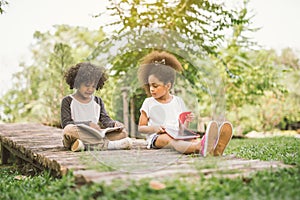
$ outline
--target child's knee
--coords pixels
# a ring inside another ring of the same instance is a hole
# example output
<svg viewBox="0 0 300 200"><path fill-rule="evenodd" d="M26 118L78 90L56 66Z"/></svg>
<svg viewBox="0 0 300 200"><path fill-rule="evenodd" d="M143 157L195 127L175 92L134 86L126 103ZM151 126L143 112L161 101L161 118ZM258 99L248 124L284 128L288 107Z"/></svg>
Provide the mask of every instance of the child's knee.
<svg viewBox="0 0 300 200"><path fill-rule="evenodd" d="M63 130L63 134L66 135L73 137L77 138L75 139L79 138L78 129L76 125L70 124L66 126Z"/></svg>
<svg viewBox="0 0 300 200"><path fill-rule="evenodd" d="M76 130L77 132L76 127L75 125L67 125L63 130L63 140L62 140L64 147L70 149L72 145L76 140L77 138L78 140L78 132L77 134Z"/></svg>
<svg viewBox="0 0 300 200"><path fill-rule="evenodd" d="M128 132L124 129L123 131L122 129L121 136L123 138L129 137L128 136Z"/></svg>
<svg viewBox="0 0 300 200"><path fill-rule="evenodd" d="M168 147L173 139L166 134L160 134L158 138L156 140L154 145L158 148Z"/></svg>
<svg viewBox="0 0 300 200"><path fill-rule="evenodd" d="M118 140L128 137L128 134L126 130L122 130L121 132L111 132L106 134L107 139L112 140L110 141Z"/></svg>
<svg viewBox="0 0 300 200"><path fill-rule="evenodd" d="M69 135L64 134L63 137L62 142L64 147L68 149L70 149L72 144L72 141Z"/></svg>

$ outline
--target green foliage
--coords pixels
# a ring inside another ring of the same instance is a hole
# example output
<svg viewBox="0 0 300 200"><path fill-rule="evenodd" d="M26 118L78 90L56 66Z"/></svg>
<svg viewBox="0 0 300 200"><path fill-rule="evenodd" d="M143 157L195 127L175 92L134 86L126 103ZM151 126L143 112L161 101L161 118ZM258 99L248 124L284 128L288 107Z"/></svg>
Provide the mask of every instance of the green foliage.
<svg viewBox="0 0 300 200"><path fill-rule="evenodd" d="M288 123L299 122L300 120L300 108L299 110L300 104L300 65L299 58L292 49L288 48L282 50L281 55L278 61L277 62L282 64L283 66L283 73L281 73L280 84L284 85L287 91L287 95L285 95L283 100L282 101L284 105L282 108L283 117L281 122L284 123Z"/></svg>
<svg viewBox="0 0 300 200"><path fill-rule="evenodd" d="M0 198L5 199L33 199L122 199L202 199L206 198L211 199L252 199L256 198L263 199L297 199L299 194L298 185L300 180L299 173L300 168L293 168L289 169L284 169L276 171L267 171L259 172L251 176L233 179L223 177L201 178L197 180L190 177L180 177L162 181L167 187L162 190L154 190L149 187L149 179L144 179L137 182L130 182L116 181L111 185L99 184L85 185L78 188L74 183L74 178L71 176L66 176L61 179L55 179L48 176L47 174L34 177L28 177L24 180L15 180L16 173L10 174L5 171L0 169L1 173L1 180L0 178L1 189Z"/></svg>
<svg viewBox="0 0 300 200"><path fill-rule="evenodd" d="M257 45L251 42L244 34L256 30L250 28L249 24L238 24L234 27L232 37L228 39L228 44L226 48L221 50L217 58L216 66L220 69L225 65L226 67L226 73L220 73L224 82L224 89L226 92L226 101L227 119L233 122L234 126L237 127L236 134L246 133L251 130L266 131L272 131L282 120L288 116L293 116L294 122L299 121L299 111L290 109L291 105L295 109L300 103L291 104L286 101L294 92L289 91L285 83L295 84L297 81L284 78L289 76L287 72L291 70L295 73L300 65L299 60L290 48L283 50L282 55L278 56L274 50L252 50ZM240 12L235 14L240 17L249 19L246 21L251 22L252 17L248 17L246 8Z"/></svg>
<svg viewBox="0 0 300 200"><path fill-rule="evenodd" d="M209 1L205 1L201 0L197 1L190 1L180 0L172 1L164 0L149 2L144 0L132 1L127 0L115 1L110 0L110 5L108 8L111 14L116 20L108 25L114 25L119 28L117 33L122 33L128 30L134 30L139 31L146 27L157 27L175 31L183 35L192 40L199 41L205 47L209 49L214 49L219 41L217 39L223 39L224 35L223 30L235 24L245 23L244 18L238 18L234 16L232 10L227 10L225 6L221 3L216 3Z"/></svg>
<svg viewBox="0 0 300 200"><path fill-rule="evenodd" d="M235 79L225 79L227 100L228 119L233 122L235 126L240 128L238 134L245 133L252 130L263 131L271 131L286 118L290 122L296 122L300 120L299 109L295 109L300 105L296 97L300 97L295 90L290 88L297 87L297 77L299 70L293 69L292 65L288 65L286 61L276 54L274 50L264 50L243 52L242 50L232 52L227 50L226 53L231 52L225 58L229 59L228 66L231 71L239 75L239 77ZM235 59L234 57L241 59L243 56L244 65L239 65L240 62ZM293 61L293 67L297 66ZM235 55L233 57L229 55ZM298 67L300 66L298 62Z"/></svg>
<svg viewBox="0 0 300 200"><path fill-rule="evenodd" d="M299 172L299 168L294 169L285 169L274 172L259 172L254 176L231 179L223 177L219 178L215 177L207 178L202 177L197 180L193 179L190 177L182 177L175 179L170 179L163 182L167 187L162 190L154 190L149 187L149 180L148 179L137 182L131 182L129 186L124 187L124 183L115 183L112 187L104 186L103 189L103 194L99 196L100 198L115 199L195 199L253 199L257 198L262 199L295 199L299 193L297 183L300 179Z"/></svg>
<svg viewBox="0 0 300 200"><path fill-rule="evenodd" d="M126 48L120 48L118 54L113 62L113 70L115 70L117 75L123 72L127 72L128 69L136 66L140 58L154 48L164 49L173 46L174 49L183 49L184 52L200 56L206 53L216 53L217 48L224 39L225 36L224 29L228 29L238 24L244 24L248 23L248 19L232 14L236 11L227 9L222 3L214 3L207 1L171 1L163 0L150 3L145 1L130 1L126 0L118 1L114 1L110 0L110 5L108 8L110 15L115 18L114 22L105 26L114 26L118 28L111 40L109 44L111 45L123 38L127 40ZM94 52L90 59L96 58L101 53L109 51L110 47L104 42L99 44L99 46ZM156 33L152 28L162 29L164 31ZM175 33L179 36L172 39L171 33ZM146 35L145 31L150 29L151 34ZM127 33L131 33L133 37L125 37ZM190 69L196 71L195 66L191 66ZM190 40L191 45L183 43ZM128 50L134 50L129 53ZM138 37L140 36L148 36L146 37Z"/></svg>
<svg viewBox="0 0 300 200"><path fill-rule="evenodd" d="M23 176L19 173L14 171L10 171L9 169L1 169L0 182L0 199L19 199L21 198L25 200L34 199L64 199L67 195L68 199L75 199L78 194L76 191L72 191L72 188L75 186L74 181L74 177L70 175L65 176L61 179L56 179L51 177L50 173L46 172L40 175L33 177L27 176Z"/></svg>

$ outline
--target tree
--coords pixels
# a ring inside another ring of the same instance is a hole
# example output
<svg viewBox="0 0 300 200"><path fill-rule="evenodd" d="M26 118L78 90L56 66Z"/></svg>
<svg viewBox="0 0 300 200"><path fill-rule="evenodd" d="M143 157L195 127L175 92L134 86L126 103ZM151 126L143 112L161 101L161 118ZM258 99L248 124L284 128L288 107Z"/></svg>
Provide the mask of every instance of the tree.
<svg viewBox="0 0 300 200"><path fill-rule="evenodd" d="M138 61L147 53L153 49L158 49L170 51L178 57L185 67L185 71L182 75L182 80L177 82L182 84L176 85L180 88L184 89L187 82L199 101L209 101L210 99L206 82L201 78L199 82L199 77L205 77L209 84L215 84L214 79L209 77L214 77L217 72L211 72L213 65L208 61L212 55L217 55L221 45L225 40L225 29L231 29L238 24L248 24L248 19L243 16L234 15L234 11L226 7L221 3L214 3L210 1L205 1L179 0L175 1L161 0L151 3L141 0L128 1L130 0L114 1L110 0L109 13L115 20L114 22L106 25L116 27L114 35L109 39L100 43L98 48L90 55L89 59L110 63L112 74L119 79L123 80L123 85L130 85L132 99L137 91L141 94L136 81L136 70L138 65ZM127 78L132 76L134 81ZM136 106L142 103L137 101ZM137 106L135 110L139 109ZM206 114L210 111L206 111Z"/></svg>
<svg viewBox="0 0 300 200"><path fill-rule="evenodd" d="M227 101L228 118L239 128L235 129L240 133L245 133L252 130L263 131L270 131L285 121L296 122L299 120L300 115L296 108L299 104L296 99L290 98L293 96L297 97L297 91L291 88L297 88L297 75L300 71L295 69L297 65L295 64L296 56L292 59L282 60L282 56L286 54L278 55L275 50L260 50L244 51L240 49L233 51L225 49L226 54L225 59L228 59L227 63L231 70L233 72L239 75L237 79L226 79ZM292 61L289 66L288 61ZM239 61L243 60L244 64Z"/></svg>
<svg viewBox="0 0 300 200"><path fill-rule="evenodd" d="M174 48L182 49L191 53L195 53L200 56L206 53L216 52L220 45L224 40L225 34L224 29L230 29L236 24L248 23L247 19L242 17L233 15L233 10L227 10L223 4L214 3L204 0L195 1L189 0L180 0L174 1L162 0L151 3L141 0L133 0L133 2L129 0L116 1L110 0L110 6L107 8L111 16L116 19L113 23L108 24L105 26L112 26L116 27L115 35L111 38L110 42L119 41L122 37L126 37L128 45L127 48L121 49L120 53L124 54L130 49L130 45L142 44L150 46L144 48L153 48L150 43L155 43L156 47L164 48L166 42L177 46ZM91 59L103 52L103 46L108 45L105 43L99 45L99 48L95 50ZM152 27L160 29L167 32L152 33L148 34L144 31ZM186 45L182 48L180 42L185 42L189 40L194 41L192 46ZM114 70L123 72L129 68L120 68L119 65L113 65ZM127 66L135 66L135 61L126 62ZM177 37L171 40L168 34L175 33ZM151 37L138 38L136 37L144 35ZM129 38L127 33L133 34L133 37ZM127 57L121 56L127 61ZM178 39L182 41L175 41ZM136 51L134 54L138 54Z"/></svg>
<svg viewBox="0 0 300 200"><path fill-rule="evenodd" d="M300 66L299 57L297 57L294 51L290 48L286 48L282 50L282 51L277 63L283 65L283 72L279 83L284 85L287 91L287 93L284 97L283 101L284 105L282 111L281 122L280 124L282 129L288 129L290 124L296 123L300 123L300 108L299 110L300 104Z"/></svg>

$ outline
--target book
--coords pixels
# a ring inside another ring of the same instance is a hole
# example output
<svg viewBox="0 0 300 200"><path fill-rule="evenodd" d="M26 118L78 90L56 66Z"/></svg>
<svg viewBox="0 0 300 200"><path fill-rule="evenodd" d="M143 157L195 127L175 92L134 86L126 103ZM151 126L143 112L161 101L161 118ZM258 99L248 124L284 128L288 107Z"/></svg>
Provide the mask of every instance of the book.
<svg viewBox="0 0 300 200"><path fill-rule="evenodd" d="M188 112L182 112L179 116L180 123L184 124L185 120L186 120L187 116L188 115L192 113L191 111L186 111Z"/></svg>
<svg viewBox="0 0 300 200"><path fill-rule="evenodd" d="M107 133L117 131L117 132L121 132L124 128L125 127L109 127L104 129L98 130L91 127L85 124L77 124L77 127L83 130L88 131L96 136L96 137L100 138L104 138L106 134Z"/></svg>
<svg viewBox="0 0 300 200"><path fill-rule="evenodd" d="M200 137L200 135L195 133L191 130L190 130L185 127L183 128L178 130L176 129L169 128L165 128L165 132L172 138L176 140L184 140L195 139Z"/></svg>
<svg viewBox="0 0 300 200"><path fill-rule="evenodd" d="M178 120L179 124L179 128L178 129L170 128L165 128L166 133L171 137L174 139L179 140L184 140L195 139L200 137L200 135L187 128L184 124L185 121L188 115L192 113L189 110L188 112L184 112L179 115L179 119Z"/></svg>

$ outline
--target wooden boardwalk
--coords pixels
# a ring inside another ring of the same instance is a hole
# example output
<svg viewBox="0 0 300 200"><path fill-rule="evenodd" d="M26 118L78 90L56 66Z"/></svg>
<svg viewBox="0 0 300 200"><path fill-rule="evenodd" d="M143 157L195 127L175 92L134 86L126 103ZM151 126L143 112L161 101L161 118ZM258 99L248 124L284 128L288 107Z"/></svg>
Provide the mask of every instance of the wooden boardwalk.
<svg viewBox="0 0 300 200"><path fill-rule="evenodd" d="M144 178L159 179L166 177L177 176L220 176L234 177L239 176L244 176L255 171L265 169L272 169L282 167L290 167L279 162L267 162L256 160L245 160L236 158L232 155L223 157L203 158L196 155L183 155L171 150L166 149L154 150L147 150L145 140L134 140L133 145L133 149L129 150L94 151L76 152L72 152L65 149L62 144L62 129L36 124L0 124L1 162L3 164L7 163L11 154L15 155L38 168L44 170L50 170L55 176L64 176L68 171L72 171L78 184L95 183L104 181L108 183L116 179L134 179L136 180Z"/></svg>

